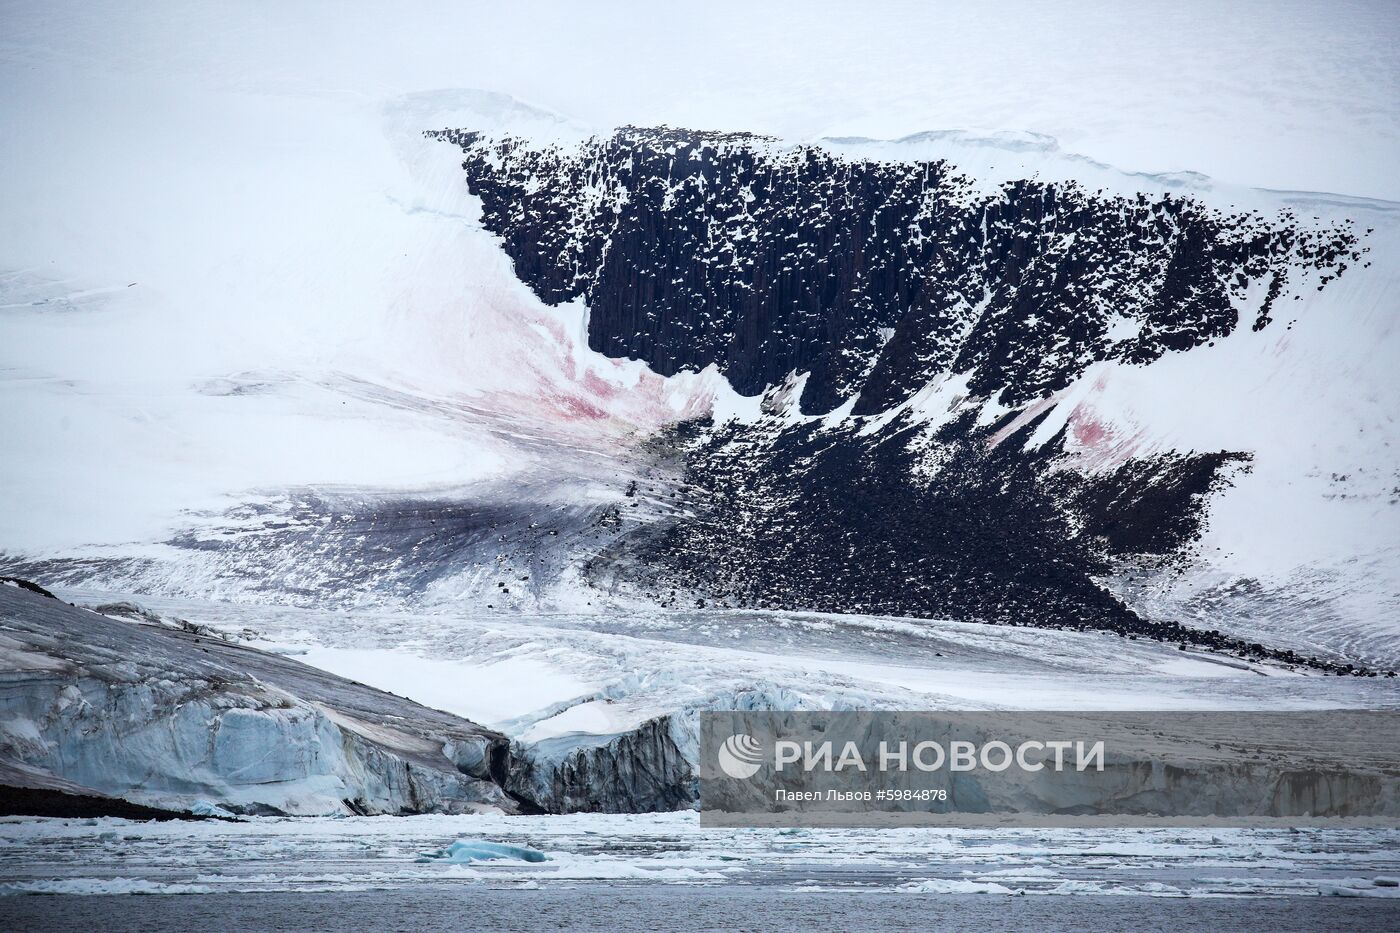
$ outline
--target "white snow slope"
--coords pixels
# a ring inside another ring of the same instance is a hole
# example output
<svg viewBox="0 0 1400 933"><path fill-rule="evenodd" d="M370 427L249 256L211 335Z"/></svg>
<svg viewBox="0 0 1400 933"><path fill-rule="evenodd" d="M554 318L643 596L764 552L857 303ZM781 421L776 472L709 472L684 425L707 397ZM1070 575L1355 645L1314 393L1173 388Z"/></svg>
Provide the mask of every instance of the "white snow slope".
<svg viewBox="0 0 1400 933"><path fill-rule="evenodd" d="M1142 368L1093 372L1065 394L1063 416L1132 451L1250 449L1254 469L1214 503L1204 571L1143 596L1179 615L1196 594L1246 578L1298 593L1320 610L1230 621L1254 636L1292 625L1298 641L1373 660L1392 660L1400 622L1396 304L1400 291L1400 55L1400 7L1383 3L1327 4L1013 4L992 16L977 4L673 4L641 14L628 4L488 3L222 5L30 2L0 11L0 555L36 556L166 555L158 541L254 497L298 486L366 494L449 492L549 471L594 476L624 438L723 400L722 411L741 407L711 373L667 379L588 352L581 338L586 308L546 308L513 277L508 259L476 222L450 147L421 140L420 130L452 125L566 139L628 123L771 132L790 140L964 130L959 159L987 170L1064 173L1148 187L1182 183L1205 200L1353 217L1370 227L1373 269L1356 270L1298 308L1296 326L1246 334ZM1346 197L1251 193L1250 188L1335 192Z"/></svg>

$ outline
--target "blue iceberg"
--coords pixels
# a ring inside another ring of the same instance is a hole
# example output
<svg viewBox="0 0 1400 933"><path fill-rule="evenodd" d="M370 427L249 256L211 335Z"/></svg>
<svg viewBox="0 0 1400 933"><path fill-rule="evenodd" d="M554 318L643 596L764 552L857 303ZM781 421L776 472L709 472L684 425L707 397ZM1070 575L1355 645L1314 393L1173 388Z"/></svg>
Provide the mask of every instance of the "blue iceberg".
<svg viewBox="0 0 1400 933"><path fill-rule="evenodd" d="M455 863L466 864L480 861L501 860L515 860L529 862L543 862L548 860L544 853L527 847L470 839L459 839L446 848L439 858Z"/></svg>

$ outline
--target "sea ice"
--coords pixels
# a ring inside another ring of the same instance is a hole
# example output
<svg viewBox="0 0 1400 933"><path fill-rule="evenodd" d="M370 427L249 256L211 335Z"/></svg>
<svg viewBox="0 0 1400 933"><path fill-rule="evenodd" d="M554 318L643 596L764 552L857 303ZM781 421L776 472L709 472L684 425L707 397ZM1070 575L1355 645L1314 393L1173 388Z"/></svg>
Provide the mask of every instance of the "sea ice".
<svg viewBox="0 0 1400 933"><path fill-rule="evenodd" d="M481 861L488 861L504 859L531 862L543 862L549 859L544 853L526 847L473 839L459 839L448 846L440 856L434 856L455 863L463 864Z"/></svg>
<svg viewBox="0 0 1400 933"><path fill-rule="evenodd" d="M1010 895L1025 894L1022 890L1010 888L995 882L979 882L962 879L928 879L900 886L899 890L908 893L961 894L995 894Z"/></svg>

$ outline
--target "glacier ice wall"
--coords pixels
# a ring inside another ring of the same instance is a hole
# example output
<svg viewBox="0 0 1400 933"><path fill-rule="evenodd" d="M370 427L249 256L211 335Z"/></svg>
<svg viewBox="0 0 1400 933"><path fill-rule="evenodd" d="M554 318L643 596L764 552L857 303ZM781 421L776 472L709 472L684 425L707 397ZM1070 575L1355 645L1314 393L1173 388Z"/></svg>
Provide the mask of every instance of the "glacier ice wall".
<svg viewBox="0 0 1400 933"><path fill-rule="evenodd" d="M45 774L89 792L179 811L209 799L234 811L303 814L346 812L377 813L516 811L518 803L496 783L508 771L506 740L499 734L461 719L273 655L194 631L118 620L4 583L0 588L0 754L14 773L31 773L43 788Z"/></svg>

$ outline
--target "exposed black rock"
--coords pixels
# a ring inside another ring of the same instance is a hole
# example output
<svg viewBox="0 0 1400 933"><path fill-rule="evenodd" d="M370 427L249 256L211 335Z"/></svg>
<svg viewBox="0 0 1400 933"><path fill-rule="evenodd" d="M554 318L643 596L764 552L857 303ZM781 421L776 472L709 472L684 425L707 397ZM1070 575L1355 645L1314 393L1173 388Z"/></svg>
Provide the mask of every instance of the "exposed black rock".
<svg viewBox="0 0 1400 933"><path fill-rule="evenodd" d="M818 145L786 147L752 135L629 128L566 150L454 129L428 134L462 147L468 186L481 200L483 226L500 236L520 278L549 304L581 298L589 305L589 346L610 356L640 359L663 375L715 365L743 395L762 394L805 373L795 415L826 414L849 402L850 419L775 418L749 424L683 425L657 447L658 458L679 460L683 491L670 518L621 535L588 560L587 577L601 587L631 587L662 602L883 613L1116 631L1349 670L1164 620L1145 620L1097 582L1120 567L1181 561L1201 534L1208 496L1248 452L1167 453L1088 476L1071 468L1062 442L1025 444L1040 420L1023 414L1103 360L1142 364L1225 337L1245 322L1256 331L1269 325L1287 295L1326 286L1367 252L1349 225L1306 224L1290 213L1228 212L1179 195L1116 194L1030 179L982 188L947 163L848 159ZM935 379L952 374L966 378L966 397L1009 409L1000 423L979 426L972 404L933 432L898 407Z"/></svg>
<svg viewBox="0 0 1400 933"><path fill-rule="evenodd" d="M1128 461L1109 474L1088 478L1068 469L1047 476L1043 487L1063 502L1080 520L1079 537L1100 543L1104 554L1117 557L1178 554L1190 547L1203 529L1203 508L1211 492L1224 482L1223 472L1232 464L1247 465L1251 458L1246 452L1222 452L1207 454L1172 455L1164 454Z"/></svg>
<svg viewBox="0 0 1400 933"><path fill-rule="evenodd" d="M708 605L908 616L1117 632L1342 673L1368 673L1361 668L1243 641L1224 633L1141 616L1098 582L1127 562L1169 566L1185 563L1204 519L1203 504L1212 489L1229 482L1229 470L1248 468L1243 454L1162 455L1092 477L1063 468L1061 437L1028 451L1023 444L1039 423L1035 420L991 443L999 425L977 427L968 413L929 436L904 414L866 436L860 419L845 427L686 423L655 444L685 462L679 516L639 529L588 561L586 572L600 587L638 591L665 605Z"/></svg>
<svg viewBox="0 0 1400 933"><path fill-rule="evenodd" d="M163 821L179 819L202 820L208 817L144 806L116 798L86 794L75 794L39 788L16 787L0 785L0 816L23 816L73 819L111 817L133 820L150 820Z"/></svg>
<svg viewBox="0 0 1400 933"><path fill-rule="evenodd" d="M795 372L810 372L800 403L804 413L825 413L858 394L856 414L879 412L905 399L940 371L971 373L970 391L1017 405L1064 387L1095 361L1111 359L1142 363L1228 335L1244 319L1256 329L1266 326L1289 286L1326 285L1366 253L1349 226L1311 228L1290 214L1225 213L1182 196L1124 196L1090 192L1075 184L1020 180L984 192L947 162L883 162L845 159L819 146L784 147L751 135L628 128L567 151L455 129L429 134L461 146L469 189L483 201L483 225L500 236L520 278L549 304L583 297L589 306L589 346L610 356L642 359L662 375L716 364L741 394L754 396ZM1250 298L1253 283L1264 285L1263 297Z"/></svg>
<svg viewBox="0 0 1400 933"><path fill-rule="evenodd" d="M0 576L0 585L11 585L37 594L48 598L57 599L58 597L47 589L29 580L20 577L8 576Z"/></svg>

